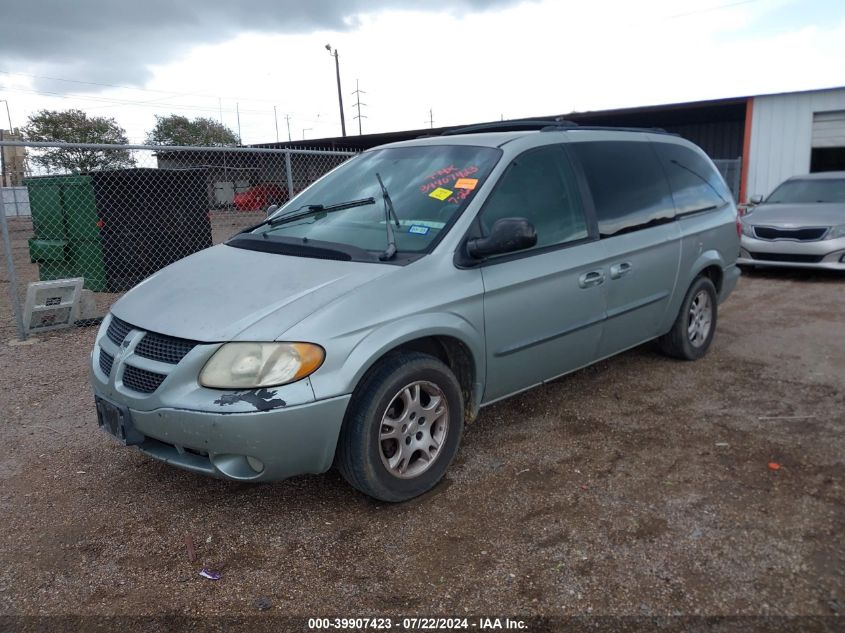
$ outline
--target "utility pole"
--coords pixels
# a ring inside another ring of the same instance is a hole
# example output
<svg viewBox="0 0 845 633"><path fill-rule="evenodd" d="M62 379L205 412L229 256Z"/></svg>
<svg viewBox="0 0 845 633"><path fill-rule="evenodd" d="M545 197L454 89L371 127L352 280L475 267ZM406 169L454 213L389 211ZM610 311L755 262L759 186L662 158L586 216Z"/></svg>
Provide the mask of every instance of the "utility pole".
<svg viewBox="0 0 845 633"><path fill-rule="evenodd" d="M366 106L367 104L360 102L360 94L366 94L366 91L361 91L359 87L359 81L360 80L356 79L356 90L352 94L356 95L357 102L356 102L355 106L357 109L357 115L353 118L358 119L359 131L359 135L362 135L362 118L367 118L366 115L361 115L361 105Z"/></svg>
<svg viewBox="0 0 845 633"><path fill-rule="evenodd" d="M285 117L287 125L288 139L290 143L292 140L291 136L290 123L291 118L290 115L286 114Z"/></svg>
<svg viewBox="0 0 845 633"><path fill-rule="evenodd" d="M0 102L4 103L6 107L9 126L9 132L11 136L14 132L10 116L9 104L7 100L3 98Z"/></svg>
<svg viewBox="0 0 845 633"><path fill-rule="evenodd" d="M239 112L239 103L236 102L236 115L237 119L238 137L238 145L242 145L242 141L240 121Z"/></svg>
<svg viewBox="0 0 845 633"><path fill-rule="evenodd" d="M0 146L0 187L8 186L12 184L14 177L10 176L8 184L6 180L5 159L6 150L5 146ZM4 99L0 101L0 102L5 103L9 126L9 133L11 138L14 139L14 132L11 121L8 101ZM0 192L0 211L5 215L5 203ZM3 141L3 132L0 128L0 141Z"/></svg>
<svg viewBox="0 0 845 633"><path fill-rule="evenodd" d="M274 118L276 135L276 142L279 142L278 120L277 113L277 109L275 105L273 107L274 114Z"/></svg>
<svg viewBox="0 0 845 633"><path fill-rule="evenodd" d="M342 131L342 136L345 137L346 135L345 120L342 96L341 84L339 66L339 55L337 49L333 50L330 44L326 44L325 48L329 51L330 55L335 58L338 96L340 116Z"/></svg>
<svg viewBox="0 0 845 633"><path fill-rule="evenodd" d="M0 146L0 187L6 187L5 156L5 146ZM0 210L4 215L5 219L5 200L3 197L2 191L0 191ZM0 142L4 141L4 131L0 128ZM12 271L12 268L8 269Z"/></svg>
<svg viewBox="0 0 845 633"><path fill-rule="evenodd" d="M429 112L429 120L426 122L429 122L431 128L433 128L433 122L434 124L433 115L433 109L430 109Z"/></svg>
<svg viewBox="0 0 845 633"><path fill-rule="evenodd" d="M222 98L218 97L219 118L219 122L222 126L223 125L222 106Z"/></svg>

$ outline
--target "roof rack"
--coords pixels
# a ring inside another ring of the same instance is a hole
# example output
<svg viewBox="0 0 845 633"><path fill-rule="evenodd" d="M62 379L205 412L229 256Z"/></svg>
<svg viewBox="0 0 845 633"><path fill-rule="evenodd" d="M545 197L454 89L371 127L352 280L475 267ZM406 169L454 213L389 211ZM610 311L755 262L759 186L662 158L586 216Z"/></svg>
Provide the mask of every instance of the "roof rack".
<svg viewBox="0 0 845 633"><path fill-rule="evenodd" d="M561 120L557 121L541 120L526 120L522 121L506 121L485 123L450 129L441 133L442 136L459 135L480 132L507 131L532 130L556 130L567 129L578 127L578 124L571 121Z"/></svg>
<svg viewBox="0 0 845 633"><path fill-rule="evenodd" d="M661 128L651 127L604 126L582 125L572 121L561 119L556 121L540 120L508 121L485 123L450 129L442 132L441 136L459 135L482 132L536 130L542 132L551 132L577 130L598 131L616 131L663 134L675 136L679 135Z"/></svg>
<svg viewBox="0 0 845 633"><path fill-rule="evenodd" d="M680 136L679 134L667 131L663 128L651 127L650 128L644 127L607 126L588 126L579 126L575 129L581 130L596 131L623 131L628 132L651 133L663 134L675 136ZM549 127L540 131L558 131L558 128Z"/></svg>

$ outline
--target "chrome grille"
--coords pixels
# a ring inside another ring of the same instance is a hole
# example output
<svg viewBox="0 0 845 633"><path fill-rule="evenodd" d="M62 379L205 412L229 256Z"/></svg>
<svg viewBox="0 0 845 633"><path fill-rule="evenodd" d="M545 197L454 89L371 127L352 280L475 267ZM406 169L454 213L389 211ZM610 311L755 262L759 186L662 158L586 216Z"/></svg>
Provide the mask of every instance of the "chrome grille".
<svg viewBox="0 0 845 633"><path fill-rule="evenodd" d="M114 360L114 357L109 354L102 349L100 349L99 361L100 369L106 376L110 375Z"/></svg>
<svg viewBox="0 0 845 633"><path fill-rule="evenodd" d="M802 241L814 241L822 238L829 228L825 227L801 228L791 229L772 227L756 226L754 228L755 236L760 239L769 240L778 240L782 239Z"/></svg>
<svg viewBox="0 0 845 633"><path fill-rule="evenodd" d="M197 342L163 335L151 332L147 332L135 348L134 352L139 356L166 363L177 365L197 344Z"/></svg>
<svg viewBox="0 0 845 633"><path fill-rule="evenodd" d="M134 327L112 315L112 319L107 330L107 336L112 342L119 346L121 345L128 334Z"/></svg>
<svg viewBox="0 0 845 633"><path fill-rule="evenodd" d="M127 364L124 371L122 381L124 386L134 391L149 394L154 392L160 385L166 377L166 375L156 373L144 370Z"/></svg>

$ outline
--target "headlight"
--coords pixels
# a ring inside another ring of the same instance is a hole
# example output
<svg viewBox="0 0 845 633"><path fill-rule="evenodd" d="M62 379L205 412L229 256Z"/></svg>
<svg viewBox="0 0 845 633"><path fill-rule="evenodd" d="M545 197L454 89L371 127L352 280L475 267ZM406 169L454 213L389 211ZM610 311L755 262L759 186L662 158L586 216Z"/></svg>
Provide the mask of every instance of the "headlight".
<svg viewBox="0 0 845 633"><path fill-rule="evenodd" d="M754 238L755 236L753 229L753 226L743 221L741 222L742 228L742 234L746 236Z"/></svg>
<svg viewBox="0 0 845 633"><path fill-rule="evenodd" d="M325 357L325 352L321 347L307 343L237 343L225 343L209 360L201 371L199 378L200 384L206 387L224 389L249 389L276 386L297 381L311 374L319 368Z"/></svg>
<svg viewBox="0 0 845 633"><path fill-rule="evenodd" d="M835 239L845 237L845 225L841 225L839 226L835 226L830 229L824 239Z"/></svg>

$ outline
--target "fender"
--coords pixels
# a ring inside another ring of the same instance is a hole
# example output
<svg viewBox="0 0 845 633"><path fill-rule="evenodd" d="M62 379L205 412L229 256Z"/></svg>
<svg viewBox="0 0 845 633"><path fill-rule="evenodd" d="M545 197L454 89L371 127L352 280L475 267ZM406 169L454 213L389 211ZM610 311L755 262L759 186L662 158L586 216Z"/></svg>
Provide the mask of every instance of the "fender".
<svg viewBox="0 0 845 633"><path fill-rule="evenodd" d="M724 274L726 263L719 251L715 249L710 249L701 253L690 268L690 275L683 288L684 295L694 279L706 268L714 265L719 267Z"/></svg>
<svg viewBox="0 0 845 633"><path fill-rule="evenodd" d="M378 360L391 350L410 341L429 336L447 336L457 339L466 345L473 357L476 379L473 387L476 401L479 396L480 386L486 373L486 359L483 333L465 317L452 312L431 312L409 315L399 320L378 325L361 337L353 346L343 363L332 372L322 375L318 372L311 376L315 395L318 400L351 393L364 375Z"/></svg>
<svg viewBox="0 0 845 633"><path fill-rule="evenodd" d="M665 321L661 330L664 334L670 330L676 319L682 302L690 286L695 278L699 276L704 269L714 265L719 267L724 273L725 267L725 260L717 249L709 249L698 254L693 264L689 267L683 266L683 252L682 255L681 266L686 272L685 276L682 270L677 283L674 295L667 309Z"/></svg>

